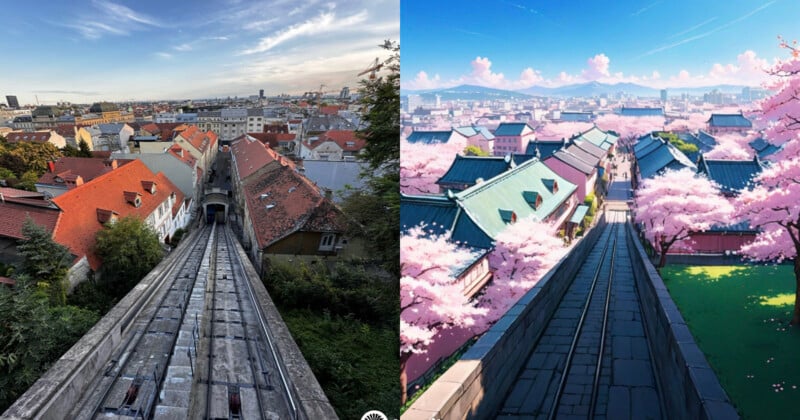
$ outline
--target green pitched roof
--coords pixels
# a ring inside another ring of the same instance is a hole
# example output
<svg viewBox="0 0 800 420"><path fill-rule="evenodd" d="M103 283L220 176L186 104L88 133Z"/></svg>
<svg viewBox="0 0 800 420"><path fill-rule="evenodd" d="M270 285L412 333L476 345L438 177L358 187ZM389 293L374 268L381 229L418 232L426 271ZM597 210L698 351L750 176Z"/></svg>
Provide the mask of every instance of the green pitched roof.
<svg viewBox="0 0 800 420"><path fill-rule="evenodd" d="M619 138L620 137L611 131L606 132L600 129L596 126L595 126L590 129L578 135L577 139L586 141L605 150L607 150L616 143Z"/></svg>
<svg viewBox="0 0 800 420"><path fill-rule="evenodd" d="M566 200L573 194L578 187L558 175L537 159L532 159L506 172L453 195L459 205L480 228L489 236L494 238L508 226L506 220L510 219L509 211L514 213L518 220L531 216L543 221L554 212ZM528 204L533 192L541 199L541 204L535 208ZM559 187L552 193L553 183Z"/></svg>

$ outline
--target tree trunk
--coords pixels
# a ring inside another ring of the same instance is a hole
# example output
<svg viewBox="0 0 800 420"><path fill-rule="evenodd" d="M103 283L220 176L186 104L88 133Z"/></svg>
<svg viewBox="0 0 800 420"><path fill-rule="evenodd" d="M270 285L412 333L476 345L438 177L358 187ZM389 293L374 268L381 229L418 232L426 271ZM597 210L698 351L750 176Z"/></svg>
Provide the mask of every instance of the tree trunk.
<svg viewBox="0 0 800 420"><path fill-rule="evenodd" d="M669 246L662 243L660 247L661 248L660 253L660 257L659 262L657 268L660 268L659 269L664 267L666 263L666 254L669 248Z"/></svg>
<svg viewBox="0 0 800 420"><path fill-rule="evenodd" d="M411 353L403 353L400 357L400 374L401 396L401 406L405 405L407 401L407 378L406 365L409 359L410 359Z"/></svg>
<svg viewBox="0 0 800 420"><path fill-rule="evenodd" d="M794 258L794 270L796 285L795 302L793 314L792 319L789 325L796 326L800 326L800 253Z"/></svg>

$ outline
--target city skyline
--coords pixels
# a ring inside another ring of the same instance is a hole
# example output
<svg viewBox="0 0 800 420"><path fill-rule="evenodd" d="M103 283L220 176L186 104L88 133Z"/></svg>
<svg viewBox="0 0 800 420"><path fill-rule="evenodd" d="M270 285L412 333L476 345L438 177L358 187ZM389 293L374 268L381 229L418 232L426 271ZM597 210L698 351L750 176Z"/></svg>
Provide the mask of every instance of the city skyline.
<svg viewBox="0 0 800 420"><path fill-rule="evenodd" d="M185 2L82 0L77 3L53 3L44 8L33 8L23 3L14 2L4 7L6 19L0 30L0 45L7 54L0 84L0 95L16 95L22 104L54 104L60 101L87 103L102 101L192 99L257 95L262 88L267 96L315 91L325 84L324 90L338 92L344 85L354 89L363 77L356 74L369 67L376 57L383 59L389 55L379 47L386 39L399 40L398 2L390 0L334 2L308 1L300 4L284 0L266 2L240 0Z"/></svg>
<svg viewBox="0 0 800 420"><path fill-rule="evenodd" d="M401 77L403 90L437 89L469 84L511 90L520 90L535 86L554 87L594 81L612 84L626 82L659 89L666 88L701 87L723 84L758 86L767 78L764 69L773 64L775 59L787 57L787 52L779 47L779 34L790 42L797 36L795 16L800 15L800 4L782 0L742 1L723 5L683 0L638 2L628 1L606 3L588 2L571 3L568 7L561 3L530 4L519 1L502 1L483 8L457 7L452 1L426 5L419 2L402 2L400 11L403 31L404 54Z"/></svg>

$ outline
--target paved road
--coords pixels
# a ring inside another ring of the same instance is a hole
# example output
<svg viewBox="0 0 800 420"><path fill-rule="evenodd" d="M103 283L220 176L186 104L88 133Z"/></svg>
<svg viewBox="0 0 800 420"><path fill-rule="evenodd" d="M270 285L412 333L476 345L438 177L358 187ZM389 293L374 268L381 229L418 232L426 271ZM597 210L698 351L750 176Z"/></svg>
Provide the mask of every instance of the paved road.
<svg viewBox="0 0 800 420"><path fill-rule="evenodd" d="M609 222L567 292L511 388L501 410L497 413L499 419L546 419L550 413L561 378L596 269L601 262L598 280L579 339L575 340L576 350L559 401L556 418L588 418L601 336L603 308L611 266L609 262L615 248L615 253L603 359L600 371L595 410L595 419L662 419L658 394L633 276L629 250L624 237L625 212L611 211ZM605 245L613 243L614 236L618 242L603 252Z"/></svg>

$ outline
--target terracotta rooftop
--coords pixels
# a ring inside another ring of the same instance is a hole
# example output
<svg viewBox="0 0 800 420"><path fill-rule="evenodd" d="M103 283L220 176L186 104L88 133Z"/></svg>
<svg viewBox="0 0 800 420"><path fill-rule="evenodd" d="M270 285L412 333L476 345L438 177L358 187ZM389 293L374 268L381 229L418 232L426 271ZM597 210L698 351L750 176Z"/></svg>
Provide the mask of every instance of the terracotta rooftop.
<svg viewBox="0 0 800 420"><path fill-rule="evenodd" d="M263 144L254 137L247 135L243 135L238 137L231 142L231 150L234 156L240 180L245 180L260 169L269 164L276 162L282 166L288 166L292 169L296 169L294 163L274 150Z"/></svg>
<svg viewBox="0 0 800 420"><path fill-rule="evenodd" d="M145 131L153 135L160 135L161 133L161 129L157 124L153 123L150 123L143 125L140 127L140 131Z"/></svg>
<svg viewBox="0 0 800 420"><path fill-rule="evenodd" d="M167 151L167 153L171 154L191 168L196 168L197 159L192 156L190 152L184 149L178 144L173 144Z"/></svg>
<svg viewBox="0 0 800 420"><path fill-rule="evenodd" d="M36 142L43 143L48 141L52 134L51 130L44 132L11 132L6 135L6 139L8 143L27 142Z"/></svg>
<svg viewBox="0 0 800 420"><path fill-rule="evenodd" d="M209 148L216 147L217 135L212 131L204 132L194 125L192 125L178 135L189 143L202 154L205 154Z"/></svg>
<svg viewBox="0 0 800 420"><path fill-rule="evenodd" d="M76 125L72 124L60 124L56 127L55 132L64 137L74 137L75 135Z"/></svg>
<svg viewBox="0 0 800 420"><path fill-rule="evenodd" d="M278 148L281 142L289 142L295 140L296 134L285 133L275 132L266 132L262 133L248 133L246 134L257 139L264 144L268 144L272 149Z"/></svg>
<svg viewBox="0 0 800 420"><path fill-rule="evenodd" d="M64 211L53 239L69 248L71 253L79 259L85 255L92 269L97 270L102 262L93 252L96 233L102 229L103 225L98 218L101 214L108 215L111 211L120 217L133 216L143 220L148 216L174 192L176 196L176 204L173 208L173 214L183 204L184 196L178 188L162 173L154 174L138 159L89 181L79 188L73 189L55 198L53 202ZM126 193L136 193L142 202L137 208L126 200ZM151 181L157 184L156 194L152 194L144 188L142 181ZM98 209L105 211L98 214Z"/></svg>
<svg viewBox="0 0 800 420"><path fill-rule="evenodd" d="M325 198L318 188L309 180L289 167L281 167L244 182L244 189L249 213L255 233L259 248L263 249L293 233L300 231L317 232L342 232L347 228L343 215L329 199Z"/></svg>
<svg viewBox="0 0 800 420"><path fill-rule="evenodd" d="M68 189L75 187L75 184L70 184L64 181L75 181L79 175L83 182L87 182L130 162L130 159L116 159L112 160L101 158L67 157L62 157L54 162L48 162L49 170L40 177L37 183L42 184L60 186L66 185Z"/></svg>
<svg viewBox="0 0 800 420"><path fill-rule="evenodd" d="M357 137L355 131L351 130L329 130L321 137L323 141L332 141L334 142L345 151L351 151L356 152L361 150L365 146L366 142L365 140Z"/></svg>
<svg viewBox="0 0 800 420"><path fill-rule="evenodd" d="M171 141L175 134L179 133L187 129L189 127L185 124L181 123L153 123L158 127L160 131L156 133L150 132L153 134L159 134L161 137L161 141Z"/></svg>
<svg viewBox="0 0 800 420"><path fill-rule="evenodd" d="M12 188L0 187L0 194L5 198L25 198L44 199L44 194L42 193L23 190Z"/></svg>
<svg viewBox="0 0 800 420"><path fill-rule="evenodd" d="M4 195L2 200L0 200L0 237L19 239L23 238L22 231L22 227L27 217L29 217L37 224L43 227L49 232L53 232L59 220L61 213L59 209L46 201L27 198L12 198Z"/></svg>

